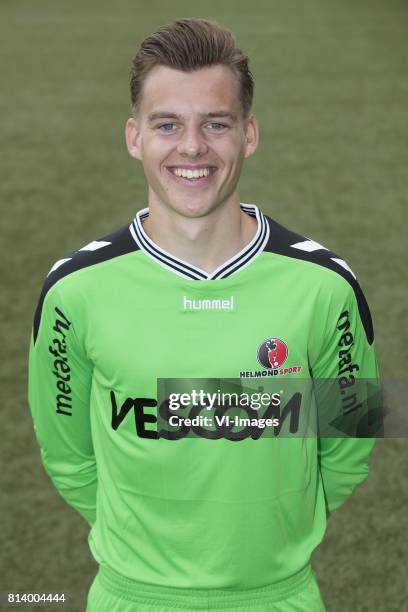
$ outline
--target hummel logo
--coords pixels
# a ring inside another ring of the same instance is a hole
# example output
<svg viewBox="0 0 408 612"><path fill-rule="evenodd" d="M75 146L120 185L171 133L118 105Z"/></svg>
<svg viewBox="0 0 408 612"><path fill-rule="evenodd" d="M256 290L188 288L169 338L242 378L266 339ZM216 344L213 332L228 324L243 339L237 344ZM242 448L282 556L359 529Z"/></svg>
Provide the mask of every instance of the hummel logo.
<svg viewBox="0 0 408 612"><path fill-rule="evenodd" d="M188 296L183 296L183 310L234 310L234 295L229 298L217 299L204 299L200 300L190 299L186 297Z"/></svg>

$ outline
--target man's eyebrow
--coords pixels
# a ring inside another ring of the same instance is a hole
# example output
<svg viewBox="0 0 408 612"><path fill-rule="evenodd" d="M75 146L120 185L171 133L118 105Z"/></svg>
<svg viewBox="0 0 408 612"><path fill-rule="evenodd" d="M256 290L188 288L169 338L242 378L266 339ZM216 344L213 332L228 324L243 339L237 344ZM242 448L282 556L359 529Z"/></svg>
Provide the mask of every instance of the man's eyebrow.
<svg viewBox="0 0 408 612"><path fill-rule="evenodd" d="M209 118L230 118L234 123L237 119L237 115L235 113L228 111L220 111L216 112L211 112L206 114L205 116Z"/></svg>
<svg viewBox="0 0 408 612"><path fill-rule="evenodd" d="M179 115L174 113L162 111L157 111L159 112L154 112L149 114L147 118L149 122L153 122L157 119L171 118L174 119L179 119L182 117Z"/></svg>
<svg viewBox="0 0 408 612"><path fill-rule="evenodd" d="M147 118L149 123L151 123L158 119L183 119L182 115L176 113L163 111L157 111L149 114ZM206 118L228 118L235 123L237 120L237 115L229 111L219 111L206 113L201 114L201 117Z"/></svg>

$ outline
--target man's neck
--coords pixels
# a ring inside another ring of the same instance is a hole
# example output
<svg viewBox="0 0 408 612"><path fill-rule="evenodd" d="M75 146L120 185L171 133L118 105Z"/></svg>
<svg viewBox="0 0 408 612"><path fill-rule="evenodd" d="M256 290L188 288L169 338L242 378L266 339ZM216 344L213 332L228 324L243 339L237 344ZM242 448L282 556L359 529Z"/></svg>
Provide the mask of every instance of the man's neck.
<svg viewBox="0 0 408 612"><path fill-rule="evenodd" d="M198 218L185 217L161 206L149 205L149 216L143 223L143 228L152 241L164 250L178 258L197 267L210 274L220 266L244 248L253 238L257 230L257 221L241 210L238 201L227 204L223 204L206 216Z"/></svg>

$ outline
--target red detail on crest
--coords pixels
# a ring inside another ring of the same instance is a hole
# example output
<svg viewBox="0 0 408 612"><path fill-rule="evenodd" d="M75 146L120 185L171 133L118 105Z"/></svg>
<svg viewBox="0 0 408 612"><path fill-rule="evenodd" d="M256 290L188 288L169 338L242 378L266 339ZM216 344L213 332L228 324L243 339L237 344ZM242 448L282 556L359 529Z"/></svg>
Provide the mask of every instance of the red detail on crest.
<svg viewBox="0 0 408 612"><path fill-rule="evenodd" d="M273 338L271 344L271 346L275 345L273 349L268 350L268 358L271 368L277 368L281 366L285 361L288 354L288 350L286 344L281 340L277 338Z"/></svg>

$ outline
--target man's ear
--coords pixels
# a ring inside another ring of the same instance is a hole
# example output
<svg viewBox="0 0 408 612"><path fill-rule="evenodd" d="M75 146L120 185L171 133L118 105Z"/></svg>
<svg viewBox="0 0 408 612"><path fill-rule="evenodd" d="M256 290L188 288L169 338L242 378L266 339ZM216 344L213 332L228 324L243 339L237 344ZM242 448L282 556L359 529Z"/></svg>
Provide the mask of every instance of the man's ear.
<svg viewBox="0 0 408 612"><path fill-rule="evenodd" d="M125 128L125 135L127 147L129 154L134 158L140 160L142 159L141 146L141 135L140 124L137 120L133 118L129 118L126 123Z"/></svg>
<svg viewBox="0 0 408 612"><path fill-rule="evenodd" d="M250 115L246 123L246 143L245 158L246 158L253 154L256 150L258 145L259 139L259 131L258 124L257 120L254 115Z"/></svg>

